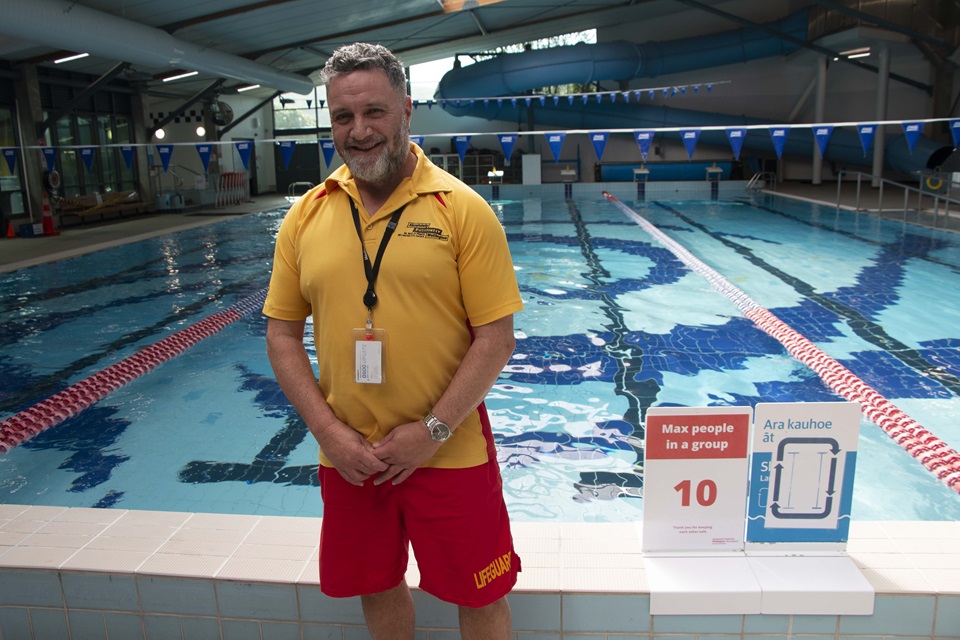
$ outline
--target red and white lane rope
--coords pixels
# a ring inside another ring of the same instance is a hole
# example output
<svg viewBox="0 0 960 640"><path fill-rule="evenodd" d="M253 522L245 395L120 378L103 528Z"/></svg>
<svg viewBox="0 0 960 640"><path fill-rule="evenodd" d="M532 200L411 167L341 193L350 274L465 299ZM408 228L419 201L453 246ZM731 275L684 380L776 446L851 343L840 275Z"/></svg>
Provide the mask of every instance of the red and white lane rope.
<svg viewBox="0 0 960 640"><path fill-rule="evenodd" d="M607 192L602 194L670 251L690 269L707 279L711 286L736 304L739 309L761 329L779 341L794 357L817 373L826 384L847 400L860 403L862 412L939 479L960 494L960 454L921 425L850 371L769 311L758 304L727 280L649 222Z"/></svg>
<svg viewBox="0 0 960 640"><path fill-rule="evenodd" d="M114 391L143 375L252 312L261 309L267 292L266 288L153 344L141 349L134 354L92 375L7 419L0 422L0 453L5 453L14 447L82 411Z"/></svg>

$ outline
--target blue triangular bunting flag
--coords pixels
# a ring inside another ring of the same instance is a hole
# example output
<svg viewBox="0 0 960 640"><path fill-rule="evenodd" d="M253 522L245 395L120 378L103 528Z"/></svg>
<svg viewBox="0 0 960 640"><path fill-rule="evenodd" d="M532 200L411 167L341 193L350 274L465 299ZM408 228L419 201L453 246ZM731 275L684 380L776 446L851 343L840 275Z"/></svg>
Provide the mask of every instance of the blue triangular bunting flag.
<svg viewBox="0 0 960 640"><path fill-rule="evenodd" d="M681 137L688 154L688 156L691 160L701 131L700 129L689 129L687 130L681 130Z"/></svg>
<svg viewBox="0 0 960 640"><path fill-rule="evenodd" d="M415 143L419 147L423 148L423 143L425 136L423 135L411 135L410 140Z"/></svg>
<svg viewBox="0 0 960 640"><path fill-rule="evenodd" d="M635 131L635 138L639 147L643 161L646 162L646 159L649 152L654 135L654 131Z"/></svg>
<svg viewBox="0 0 960 640"><path fill-rule="evenodd" d="M132 164L134 155L134 149L132 145L122 145L120 148L121 154L124 160L127 169L129 170L132 168Z"/></svg>
<svg viewBox="0 0 960 640"><path fill-rule="evenodd" d="M784 148L789 129L784 127L771 127L770 132L771 138L778 158L781 158Z"/></svg>
<svg viewBox="0 0 960 640"><path fill-rule="evenodd" d="M608 132L592 132L590 135L591 141L599 160L602 160L603 153L609 134Z"/></svg>
<svg viewBox="0 0 960 640"><path fill-rule="evenodd" d="M561 150L566 133L547 133L546 136L548 145L550 148L554 156L555 162L558 162L561 154Z"/></svg>
<svg viewBox="0 0 960 640"><path fill-rule="evenodd" d="M510 160L515 143L518 137L517 134L502 134L498 136L505 158L505 165L510 165Z"/></svg>
<svg viewBox="0 0 960 640"><path fill-rule="evenodd" d="M79 149L81 158L88 172L92 172L94 153L96 147L90 146L86 146Z"/></svg>
<svg viewBox="0 0 960 640"><path fill-rule="evenodd" d="M45 158L47 171L53 171L55 168L55 164L57 149L54 147L43 147L42 152Z"/></svg>
<svg viewBox="0 0 960 640"><path fill-rule="evenodd" d="M329 139L322 139L321 142L321 147L323 154L325 162L326 167L329 168L331 162L335 151L335 147L333 141Z"/></svg>
<svg viewBox="0 0 960 640"><path fill-rule="evenodd" d="M747 133L747 128L727 128L726 131L729 142L734 153L735 159L739 160L739 158L743 145L744 139Z"/></svg>
<svg viewBox="0 0 960 640"><path fill-rule="evenodd" d="M864 156L866 156L872 144L876 129L876 126L872 124L866 124L862 125L857 125L857 128L863 150Z"/></svg>
<svg viewBox="0 0 960 640"><path fill-rule="evenodd" d="M202 163L205 176L208 172L210 159L212 148L211 144L205 144L201 143L196 145L197 151Z"/></svg>
<svg viewBox="0 0 960 640"><path fill-rule="evenodd" d="M155 146L161 159L161 162L164 172L168 172L173 149L173 144L159 144Z"/></svg>
<svg viewBox="0 0 960 640"><path fill-rule="evenodd" d="M818 125L813 128L814 132L814 135L821 158L825 156L826 147L834 129L833 125Z"/></svg>
<svg viewBox="0 0 960 640"><path fill-rule="evenodd" d="M954 148L960 146L960 119L949 120L949 126L952 136L953 144Z"/></svg>
<svg viewBox="0 0 960 640"><path fill-rule="evenodd" d="M284 140L279 142L279 146L284 163L284 169L288 169L290 164L295 147L296 141L292 140Z"/></svg>
<svg viewBox="0 0 960 640"><path fill-rule="evenodd" d="M11 175L15 174L16 164L16 148L5 148L2 150L2 154L5 160Z"/></svg>
<svg viewBox="0 0 960 640"><path fill-rule="evenodd" d="M911 154L913 153L916 144L920 136L923 126L923 122L903 122L902 125L904 130L904 134Z"/></svg>
<svg viewBox="0 0 960 640"><path fill-rule="evenodd" d="M463 135L459 136L455 136L454 140L459 156L461 164L463 163L467 149L468 149L471 137L467 135Z"/></svg>
<svg viewBox="0 0 960 640"><path fill-rule="evenodd" d="M248 141L237 141L235 145L240 157L245 170L249 170L249 161L252 148L252 143Z"/></svg>

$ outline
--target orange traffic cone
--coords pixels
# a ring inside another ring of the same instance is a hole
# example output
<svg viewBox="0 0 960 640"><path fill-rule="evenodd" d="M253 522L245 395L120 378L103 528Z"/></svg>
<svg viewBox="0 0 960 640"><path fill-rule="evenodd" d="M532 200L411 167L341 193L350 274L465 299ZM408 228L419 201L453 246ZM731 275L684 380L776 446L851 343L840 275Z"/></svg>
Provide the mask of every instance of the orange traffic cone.
<svg viewBox="0 0 960 640"><path fill-rule="evenodd" d="M47 193L43 191L42 220L43 236L54 236L59 235L59 232L55 230L49 201Z"/></svg>
<svg viewBox="0 0 960 640"><path fill-rule="evenodd" d="M8 238L16 238L16 235L13 226L12 222L8 222L8 226L6 236Z"/></svg>

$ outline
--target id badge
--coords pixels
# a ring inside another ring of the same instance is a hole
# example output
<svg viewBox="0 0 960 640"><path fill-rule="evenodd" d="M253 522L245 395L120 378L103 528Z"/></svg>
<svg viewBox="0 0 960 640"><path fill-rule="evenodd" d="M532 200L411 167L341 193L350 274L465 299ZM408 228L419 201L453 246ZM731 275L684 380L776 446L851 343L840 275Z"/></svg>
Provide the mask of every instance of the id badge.
<svg viewBox="0 0 960 640"><path fill-rule="evenodd" d="M380 384L384 383L383 374L383 353L387 331L383 329L353 329L353 335L355 343L355 382L365 384Z"/></svg>

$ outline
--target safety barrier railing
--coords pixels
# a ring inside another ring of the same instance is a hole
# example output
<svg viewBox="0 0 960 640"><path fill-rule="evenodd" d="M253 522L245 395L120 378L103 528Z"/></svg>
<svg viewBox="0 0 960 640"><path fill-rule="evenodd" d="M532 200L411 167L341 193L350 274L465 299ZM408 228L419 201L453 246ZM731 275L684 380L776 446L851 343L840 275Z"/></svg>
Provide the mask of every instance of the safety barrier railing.
<svg viewBox="0 0 960 640"><path fill-rule="evenodd" d="M933 227L938 227L942 216L945 220L949 216L951 205L960 205L960 200L934 191L925 191L924 189L858 171L839 170L837 177L837 198L836 207L840 209L842 189L844 182L844 176L856 176L856 192L854 204L854 208L856 212L864 211L875 212L881 215L888 211L902 211L902 220L906 223L908 212L913 211L917 212L919 218L923 214L928 214L933 218ZM877 205L876 209L868 209L864 203L862 183L864 178L869 179L871 184L878 182ZM903 190L903 207L884 207L884 191L885 187ZM911 207L911 200L916 197L916 207Z"/></svg>

